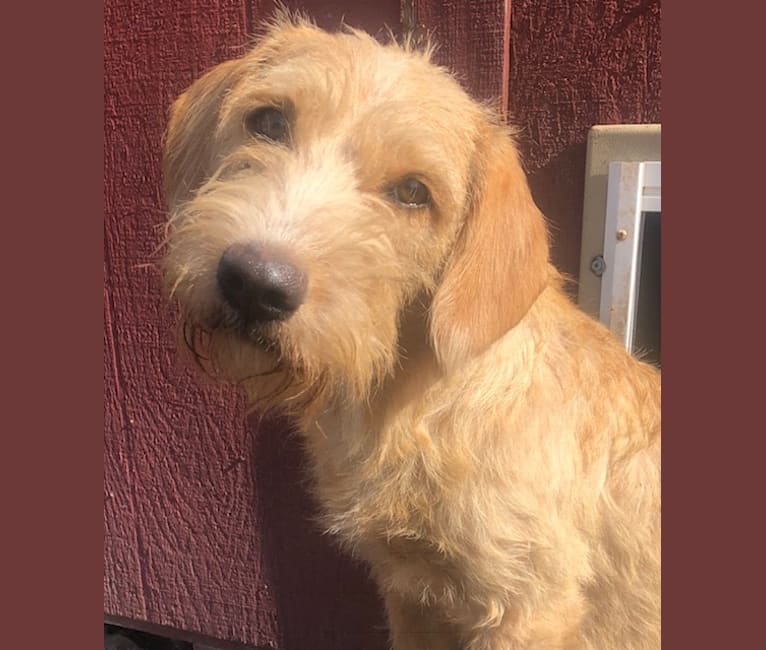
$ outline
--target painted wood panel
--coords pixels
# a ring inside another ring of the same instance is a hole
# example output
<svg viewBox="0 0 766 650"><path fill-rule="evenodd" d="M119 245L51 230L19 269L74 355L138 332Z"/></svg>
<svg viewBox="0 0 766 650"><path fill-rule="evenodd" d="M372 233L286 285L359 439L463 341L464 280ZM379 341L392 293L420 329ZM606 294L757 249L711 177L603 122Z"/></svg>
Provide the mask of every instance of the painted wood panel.
<svg viewBox="0 0 766 650"><path fill-rule="evenodd" d="M661 63L660 0L511 0L511 35L509 93L509 111L512 121L521 128L520 142L534 198L551 223L554 243L553 257L558 266L573 278L578 276L584 185L587 130L595 124L638 123L658 123L661 119Z"/></svg>
<svg viewBox="0 0 766 650"><path fill-rule="evenodd" d="M476 98L493 101L501 111L507 102L506 88L509 71L508 52L510 1L496 0L491 1L481 0L415 0L411 2L403 2L405 16L412 15L414 25L421 26L433 36L439 46L434 61L453 70L464 85Z"/></svg>

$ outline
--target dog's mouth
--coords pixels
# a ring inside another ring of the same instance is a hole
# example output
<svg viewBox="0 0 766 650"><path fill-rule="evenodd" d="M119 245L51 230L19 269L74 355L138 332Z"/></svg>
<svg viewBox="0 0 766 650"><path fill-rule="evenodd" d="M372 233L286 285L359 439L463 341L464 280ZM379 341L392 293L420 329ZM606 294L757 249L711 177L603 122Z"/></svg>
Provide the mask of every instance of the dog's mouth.
<svg viewBox="0 0 766 650"><path fill-rule="evenodd" d="M222 312L202 320L184 319L182 324L184 341L199 368L210 377L234 383L244 388L251 403L264 408L278 407L286 412L302 413L327 389L329 374L323 371L308 373L304 359L287 355L280 340L278 323L268 323L248 324L235 315L227 314L225 307Z"/></svg>
<svg viewBox="0 0 766 650"><path fill-rule="evenodd" d="M267 326L247 324L242 324L234 330L237 336L247 343L251 344L260 350L274 355L279 358L281 355L281 349L279 339L275 336L272 326Z"/></svg>
<svg viewBox="0 0 766 650"><path fill-rule="evenodd" d="M182 326L183 340L199 366L207 368L216 362L212 358L213 342L218 337L234 338L239 345L251 348L258 353L267 355L277 361L282 358L282 351L275 325L271 323L255 323L246 321L233 311L223 308L203 318L196 318L189 316L183 319Z"/></svg>
<svg viewBox="0 0 766 650"><path fill-rule="evenodd" d="M211 332L218 331L226 332L239 340L242 344L254 346L260 351L280 356L281 350L276 330L279 325L269 322L263 322L246 319L236 312L225 307L214 316L208 319L207 326Z"/></svg>

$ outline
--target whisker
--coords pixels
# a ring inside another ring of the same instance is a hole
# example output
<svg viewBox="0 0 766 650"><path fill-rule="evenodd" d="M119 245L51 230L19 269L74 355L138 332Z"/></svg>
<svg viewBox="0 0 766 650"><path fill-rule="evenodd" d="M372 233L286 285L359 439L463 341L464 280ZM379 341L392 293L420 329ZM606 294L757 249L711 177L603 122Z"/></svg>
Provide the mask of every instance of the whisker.
<svg viewBox="0 0 766 650"><path fill-rule="evenodd" d="M187 318L183 320L182 329L182 333L184 342L187 348L191 353L197 366L205 373L209 375L209 368L202 362L208 362L211 360L202 354L199 349L199 343L198 339L200 335L200 328Z"/></svg>

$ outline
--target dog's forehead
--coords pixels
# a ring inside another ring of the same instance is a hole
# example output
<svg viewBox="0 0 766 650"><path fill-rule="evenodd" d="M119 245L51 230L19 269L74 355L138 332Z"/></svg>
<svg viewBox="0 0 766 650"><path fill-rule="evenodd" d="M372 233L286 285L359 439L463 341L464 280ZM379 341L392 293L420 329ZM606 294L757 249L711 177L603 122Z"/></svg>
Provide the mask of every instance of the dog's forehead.
<svg viewBox="0 0 766 650"><path fill-rule="evenodd" d="M356 114L381 110L393 118L397 115L397 108L411 114L421 112L429 117L429 121L439 121L446 116L463 116L464 121L477 117L479 112L476 105L446 71L432 64L424 54L403 49L395 45L382 45L364 33L344 33L332 34L309 28L297 28L280 32L251 53L251 64L248 84L255 90L265 90L315 105L321 104L342 113Z"/></svg>
<svg viewBox="0 0 766 650"><path fill-rule="evenodd" d="M447 71L431 63L426 54L405 49L394 44L382 45L364 33L331 34L314 28L301 27L280 30L268 37L230 69L232 83L218 112L220 133L239 134L241 121L248 112L265 104L289 106L291 115L295 150L304 154L303 161L311 161L314 153L322 149L323 160L331 160L327 152L333 152L341 162L353 161L364 187L374 187L408 174L421 174L436 193L440 184L450 204L462 204L461 196L468 184L477 143L486 118L485 110L471 99Z"/></svg>

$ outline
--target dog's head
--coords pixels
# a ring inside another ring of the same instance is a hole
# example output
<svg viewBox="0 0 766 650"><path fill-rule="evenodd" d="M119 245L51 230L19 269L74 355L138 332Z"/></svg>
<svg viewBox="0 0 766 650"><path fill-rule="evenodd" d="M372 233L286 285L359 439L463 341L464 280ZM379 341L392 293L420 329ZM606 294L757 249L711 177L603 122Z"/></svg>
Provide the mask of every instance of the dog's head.
<svg viewBox="0 0 766 650"><path fill-rule="evenodd" d="M478 355L521 319L549 279L548 248L544 222L531 198L511 137L482 106L472 101L448 73L429 62L428 53L380 43L357 31L329 34L301 21L282 20L243 58L221 64L194 83L173 105L165 149L164 170L171 214L164 268L168 289L181 303L186 343L207 368L233 380L248 380L257 396L284 402L331 391L352 398L364 397L375 382L396 368L399 317L417 294L429 296L430 337L439 362L448 371Z"/></svg>

